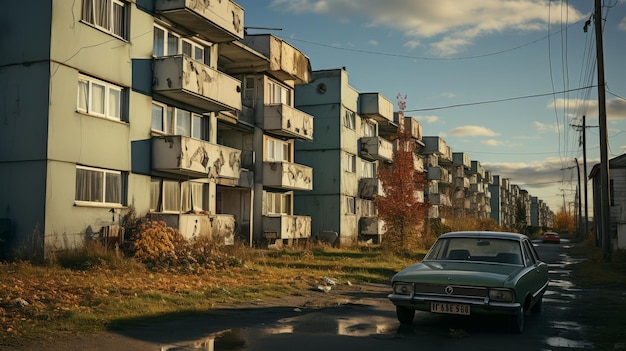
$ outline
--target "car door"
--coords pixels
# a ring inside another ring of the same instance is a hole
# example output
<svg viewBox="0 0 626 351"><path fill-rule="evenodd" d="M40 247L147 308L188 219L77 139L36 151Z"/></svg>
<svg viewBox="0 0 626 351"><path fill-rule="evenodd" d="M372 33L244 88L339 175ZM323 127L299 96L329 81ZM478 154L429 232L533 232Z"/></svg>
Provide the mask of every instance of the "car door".
<svg viewBox="0 0 626 351"><path fill-rule="evenodd" d="M536 251L529 240L524 239L522 243L522 248L524 252L524 263L527 269L524 277L522 278L525 291L530 293L536 301L541 296L539 293L546 285L548 281L548 265L540 259Z"/></svg>

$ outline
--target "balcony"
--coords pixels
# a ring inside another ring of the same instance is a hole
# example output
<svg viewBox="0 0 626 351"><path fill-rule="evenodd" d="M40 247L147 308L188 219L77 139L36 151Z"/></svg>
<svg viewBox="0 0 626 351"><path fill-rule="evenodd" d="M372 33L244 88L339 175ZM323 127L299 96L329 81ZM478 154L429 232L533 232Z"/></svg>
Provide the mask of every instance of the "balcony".
<svg viewBox="0 0 626 351"><path fill-rule="evenodd" d="M470 191L477 193L485 193L485 187L483 183L474 183L470 185Z"/></svg>
<svg viewBox="0 0 626 351"><path fill-rule="evenodd" d="M364 199L373 200L375 196L379 195L383 196L382 186L380 180L377 178L360 178L358 184L358 193L360 198Z"/></svg>
<svg viewBox="0 0 626 351"><path fill-rule="evenodd" d="M152 213L149 215L164 221L168 226L177 229L187 240L200 236L209 236L215 240L228 245L234 244L234 234L236 226L234 215L222 214L211 215L203 214L184 214L162 213Z"/></svg>
<svg viewBox="0 0 626 351"><path fill-rule="evenodd" d="M411 136L413 138L421 141L422 137L422 125L416 120L412 117L404 117L404 130L408 132Z"/></svg>
<svg viewBox="0 0 626 351"><path fill-rule="evenodd" d="M425 136L421 138L425 145L421 152L424 154L434 154L438 156L438 162L441 164L452 164L452 149L447 145L446 141L441 138L437 136Z"/></svg>
<svg viewBox="0 0 626 351"><path fill-rule="evenodd" d="M413 156L413 161L414 169L420 172L424 172L425 170L425 164L424 159L423 157L419 155L414 153L412 156Z"/></svg>
<svg viewBox="0 0 626 351"><path fill-rule="evenodd" d="M378 217L361 217L359 220L359 234L363 236L379 236L385 233L384 227L385 223L384 221L378 219Z"/></svg>
<svg viewBox="0 0 626 351"><path fill-rule="evenodd" d="M311 191L313 184L313 169L310 167L288 162L263 162L263 186L289 190Z"/></svg>
<svg viewBox="0 0 626 351"><path fill-rule="evenodd" d="M468 178L464 177L455 177L454 180L454 186L458 188L462 188L466 189L470 188L470 183Z"/></svg>
<svg viewBox="0 0 626 351"><path fill-rule="evenodd" d="M464 169L465 169L469 170L471 166L471 158L469 154L459 152L455 152L454 154L453 152L453 163L456 165L462 165Z"/></svg>
<svg viewBox="0 0 626 351"><path fill-rule="evenodd" d="M290 81L294 84L306 84L310 82L312 77L312 71L309 58L300 51L286 42L270 34L259 34L257 35L247 35L239 42L235 42L219 46L220 63L223 65L225 71L234 74L266 73L284 82Z"/></svg>
<svg viewBox="0 0 626 351"><path fill-rule="evenodd" d="M393 144L387 140L381 137L377 136L373 136L371 137L364 137L360 138L360 156L370 160L391 161L393 156Z"/></svg>
<svg viewBox="0 0 626 351"><path fill-rule="evenodd" d="M206 141L195 139L186 136L175 135L171 136L156 136L152 138L152 170L181 174L192 178L235 179L239 179L241 167L241 151L236 149L217 144L213 144Z"/></svg>
<svg viewBox="0 0 626 351"><path fill-rule="evenodd" d="M174 0L156 0L155 7L156 12L168 19L194 33L200 34L211 42L217 43L230 42L244 38L244 9L236 3L228 0L218 1Z"/></svg>
<svg viewBox="0 0 626 351"><path fill-rule="evenodd" d="M305 113L288 105L281 104L264 105L264 123L263 128L269 132L291 138L295 138L303 140L312 141L313 139L313 116Z"/></svg>
<svg viewBox="0 0 626 351"><path fill-rule="evenodd" d="M173 56L154 58L154 68L153 91L172 99L189 104L207 112L213 112L230 110L241 111L242 107L241 98L241 82L228 75L211 68L184 55L177 55Z"/></svg>
<svg viewBox="0 0 626 351"><path fill-rule="evenodd" d="M310 238L311 234L311 217L307 216L291 215L278 215L274 216L263 216L263 234L266 239L299 239Z"/></svg>
<svg viewBox="0 0 626 351"><path fill-rule="evenodd" d="M452 206L450 197L446 194L428 194L428 200L432 205L447 206Z"/></svg>
<svg viewBox="0 0 626 351"><path fill-rule="evenodd" d="M485 178L485 171L483 167L481 165L479 161L472 161L471 164L471 170L473 173L478 175L478 180L481 181Z"/></svg>
<svg viewBox="0 0 626 351"><path fill-rule="evenodd" d="M431 180L435 180L444 183L450 183L450 179L449 175L448 170L442 167L436 166L432 166L428 168L427 179L433 181Z"/></svg>
<svg viewBox="0 0 626 351"><path fill-rule="evenodd" d="M379 93L361 93L358 98L359 106L358 114L364 117L371 118L379 122L393 122L394 114L394 106L392 102Z"/></svg>

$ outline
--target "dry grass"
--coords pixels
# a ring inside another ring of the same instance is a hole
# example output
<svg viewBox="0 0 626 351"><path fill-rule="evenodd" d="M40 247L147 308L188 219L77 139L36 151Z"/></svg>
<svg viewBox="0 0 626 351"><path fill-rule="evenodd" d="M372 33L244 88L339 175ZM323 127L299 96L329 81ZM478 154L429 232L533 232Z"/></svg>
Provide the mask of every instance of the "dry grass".
<svg viewBox="0 0 626 351"><path fill-rule="evenodd" d="M287 294L295 294L318 283L324 275L342 282L385 282L397 271L422 257L402 258L389 255L378 249L336 249L322 246L295 250L269 251L238 247L225 248L229 264L203 266L193 265L156 269L150 269L134 260L119 257L96 246L79 252L57 255L52 261L40 266L26 262L0 263L0 346L19 345L30 341L51 338L66 334L86 333L126 327L131 323L140 323L142 318L155 318L166 314L189 315L202 312L222 303L231 303Z"/></svg>

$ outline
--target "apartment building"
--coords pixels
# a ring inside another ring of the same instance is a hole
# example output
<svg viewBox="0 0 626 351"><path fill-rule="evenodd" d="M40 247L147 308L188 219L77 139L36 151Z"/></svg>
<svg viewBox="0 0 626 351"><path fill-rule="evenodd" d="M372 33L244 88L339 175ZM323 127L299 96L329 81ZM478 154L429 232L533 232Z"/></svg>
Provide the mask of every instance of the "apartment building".
<svg viewBox="0 0 626 351"><path fill-rule="evenodd" d="M236 235L247 241L302 238L310 236L310 217L293 217L293 192L312 189L312 169L294 164L294 139L312 140L312 117L293 108L293 85L308 82L311 74L309 59L291 46L271 36L250 37L244 36L244 9L233 1L201 2L158 0L100 0L62 1L38 0L25 3L15 1L0 19L8 30L2 43L0 61L0 95L4 96L0 134L0 221L6 233L2 250L26 254L79 247L87 240L102 234L119 236L120 218L132 208L139 214L164 220L188 238L205 234L231 244Z"/></svg>
<svg viewBox="0 0 626 351"><path fill-rule="evenodd" d="M296 161L313 168L313 190L305 193L300 192L295 194L295 209L303 213L310 214L312 219L311 232L337 244L353 244L360 238L368 238L380 240L384 232L384 223L377 218L377 210L373 200L376 194L381 194L381 186L377 176L377 168L380 162L392 162L393 146L388 137L396 134L393 109L393 104L383 96L377 93L361 93L349 85L348 74L344 68L325 70L313 71L311 83L296 86L296 107L314 117L314 128L317 132L314 141L297 141L296 146Z"/></svg>

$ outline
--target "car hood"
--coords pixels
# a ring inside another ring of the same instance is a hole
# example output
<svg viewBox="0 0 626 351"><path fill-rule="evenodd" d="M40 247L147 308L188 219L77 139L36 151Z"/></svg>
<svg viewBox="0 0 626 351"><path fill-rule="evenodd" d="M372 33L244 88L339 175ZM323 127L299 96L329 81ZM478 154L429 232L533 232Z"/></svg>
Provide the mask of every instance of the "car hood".
<svg viewBox="0 0 626 351"><path fill-rule="evenodd" d="M493 287L500 287L512 285L518 274L524 267L513 265L504 265L489 263L475 262L429 261L415 264L402 270L393 277L392 282L398 281L431 284L442 284L471 285Z"/></svg>

